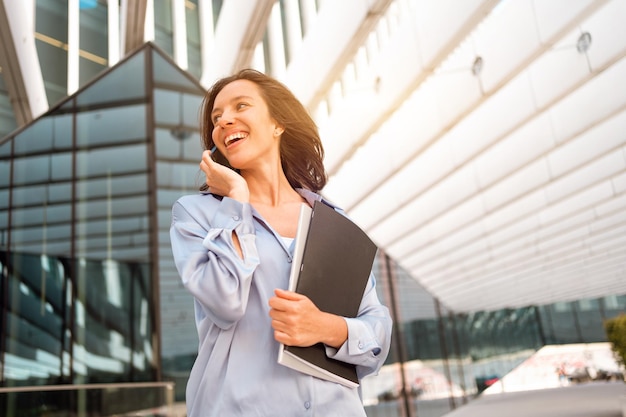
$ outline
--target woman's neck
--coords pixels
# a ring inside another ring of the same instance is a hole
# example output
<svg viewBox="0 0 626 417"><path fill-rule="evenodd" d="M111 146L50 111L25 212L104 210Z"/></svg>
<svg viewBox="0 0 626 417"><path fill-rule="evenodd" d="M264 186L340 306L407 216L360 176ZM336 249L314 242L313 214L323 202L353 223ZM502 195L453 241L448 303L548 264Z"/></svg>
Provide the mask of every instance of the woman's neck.
<svg viewBox="0 0 626 417"><path fill-rule="evenodd" d="M247 178L248 186L250 193L250 203L262 204L268 206L278 206L285 203L296 202L302 201L300 194L292 188L282 170L274 176L264 176L254 175Z"/></svg>

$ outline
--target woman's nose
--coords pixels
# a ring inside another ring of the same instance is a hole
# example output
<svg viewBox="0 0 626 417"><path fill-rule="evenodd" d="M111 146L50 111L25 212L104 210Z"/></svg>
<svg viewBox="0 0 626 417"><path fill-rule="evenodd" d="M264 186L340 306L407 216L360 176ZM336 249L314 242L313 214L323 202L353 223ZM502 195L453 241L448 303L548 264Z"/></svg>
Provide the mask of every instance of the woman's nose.
<svg viewBox="0 0 626 417"><path fill-rule="evenodd" d="M233 123L232 117L226 112L224 112L220 117L217 124L221 127L223 128Z"/></svg>

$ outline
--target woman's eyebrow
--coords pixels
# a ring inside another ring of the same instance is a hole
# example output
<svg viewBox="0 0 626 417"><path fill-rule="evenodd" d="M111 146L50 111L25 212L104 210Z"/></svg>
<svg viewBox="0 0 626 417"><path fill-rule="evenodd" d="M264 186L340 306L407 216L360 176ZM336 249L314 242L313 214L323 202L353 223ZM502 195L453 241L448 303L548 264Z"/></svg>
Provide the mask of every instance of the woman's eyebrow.
<svg viewBox="0 0 626 417"><path fill-rule="evenodd" d="M240 95L235 97L228 101L231 103L236 102L243 99L252 100L254 99L250 96L244 95ZM212 111L211 112L211 116L213 116L216 112L220 112L222 110L221 107L214 107Z"/></svg>
<svg viewBox="0 0 626 417"><path fill-rule="evenodd" d="M250 100L254 99L250 96L244 95L240 95L235 97L231 100L231 102L235 102L244 99Z"/></svg>

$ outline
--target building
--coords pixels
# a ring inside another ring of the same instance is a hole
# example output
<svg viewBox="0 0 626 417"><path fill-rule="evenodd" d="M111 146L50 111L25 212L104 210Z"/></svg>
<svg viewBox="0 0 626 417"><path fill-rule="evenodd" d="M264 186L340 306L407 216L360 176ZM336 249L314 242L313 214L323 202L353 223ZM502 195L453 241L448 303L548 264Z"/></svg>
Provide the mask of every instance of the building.
<svg viewBox="0 0 626 417"><path fill-rule="evenodd" d="M626 310L626 193L625 91L621 81L626 71L623 19L626 5L621 1L393 1L235 0L227 1L3 0L0 9L0 137L0 251L2 266L1 380L4 387L35 385L117 383L176 380L179 400L197 346L191 302L172 265L167 233L171 203L179 195L197 190L199 145L197 115L204 88L215 78L249 65L284 80L312 112L321 127L331 179L324 193L344 207L382 248L375 266L382 298L395 312L397 340L382 376L363 382L369 415L386 412L440 415L470 400L488 381L502 376L544 345L605 341L601 321ZM5 411L28 402L30 397L3 397Z"/></svg>

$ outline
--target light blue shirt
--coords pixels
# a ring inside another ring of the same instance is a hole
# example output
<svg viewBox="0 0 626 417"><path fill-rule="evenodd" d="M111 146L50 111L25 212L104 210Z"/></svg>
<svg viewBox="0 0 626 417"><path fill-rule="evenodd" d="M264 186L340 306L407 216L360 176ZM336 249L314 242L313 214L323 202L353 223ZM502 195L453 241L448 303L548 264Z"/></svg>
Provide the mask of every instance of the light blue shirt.
<svg viewBox="0 0 626 417"><path fill-rule="evenodd" d="M279 345L273 335L268 303L276 288L287 288L294 244L286 245L284 241L250 204L208 194L183 196L173 205L170 235L175 263L184 284L194 298L195 317L199 340L198 354L187 384L187 412L189 417L283 416L340 417L365 416L359 390L306 375L276 363ZM375 279L371 274L357 318L345 318L348 326L348 340L338 349L327 347L327 354L336 359L357 365L359 377L378 372L389 352L392 322L387 308L380 303L375 290ZM306 190L297 190L311 203L322 199L319 195ZM237 234L243 253L243 260L237 255L232 236L233 231Z"/></svg>

